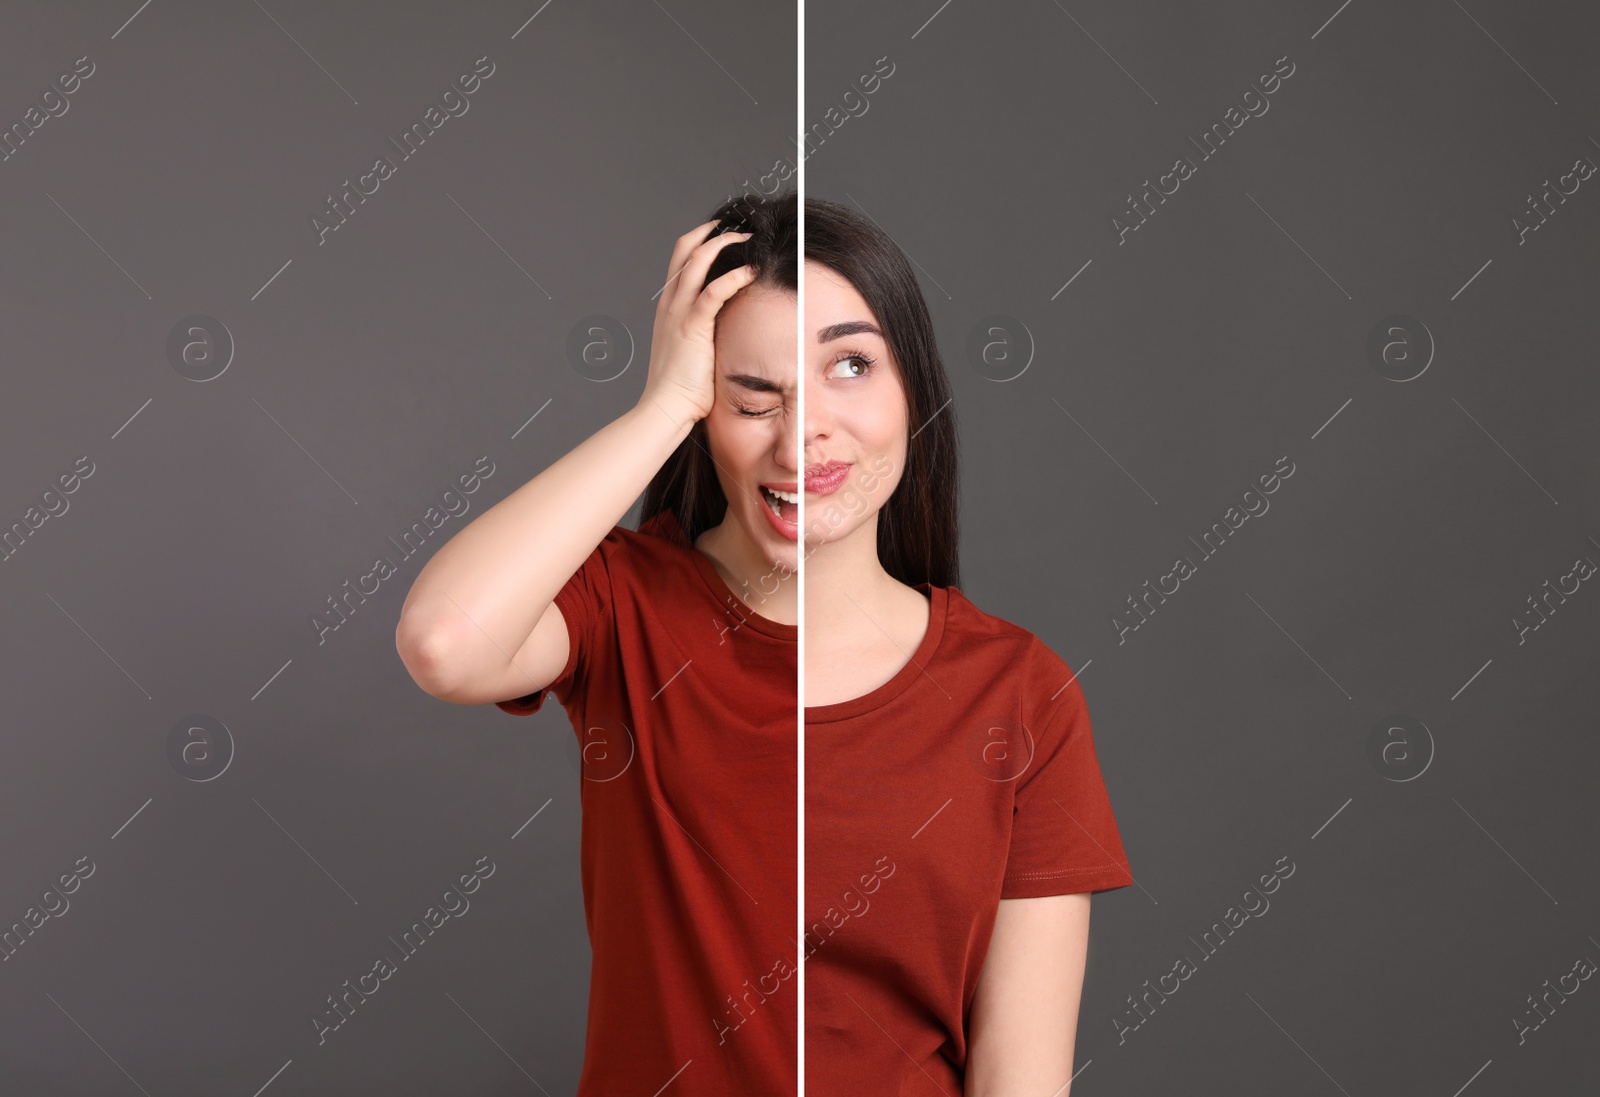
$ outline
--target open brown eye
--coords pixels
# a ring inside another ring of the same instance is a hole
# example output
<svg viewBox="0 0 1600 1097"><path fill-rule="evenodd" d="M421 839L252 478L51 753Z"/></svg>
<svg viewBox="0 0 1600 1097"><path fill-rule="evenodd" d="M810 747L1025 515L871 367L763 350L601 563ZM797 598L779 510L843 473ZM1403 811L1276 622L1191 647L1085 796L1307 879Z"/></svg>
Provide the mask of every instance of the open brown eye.
<svg viewBox="0 0 1600 1097"><path fill-rule="evenodd" d="M859 363L860 369L856 372L843 375L848 379L854 379L866 376L872 369L875 363L873 359L863 354L855 352L845 352L835 359L834 365L841 365L853 361Z"/></svg>

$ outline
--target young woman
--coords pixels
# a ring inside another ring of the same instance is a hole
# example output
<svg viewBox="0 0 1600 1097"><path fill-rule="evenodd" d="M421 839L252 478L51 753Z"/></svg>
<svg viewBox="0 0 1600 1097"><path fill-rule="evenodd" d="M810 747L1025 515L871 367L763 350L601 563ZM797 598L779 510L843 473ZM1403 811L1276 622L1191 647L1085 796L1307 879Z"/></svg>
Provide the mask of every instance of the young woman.
<svg viewBox="0 0 1600 1097"><path fill-rule="evenodd" d="M794 919L797 665L798 446L795 439L797 284L796 200L745 196L678 240L657 308L646 384L637 404L458 532L422 569L404 605L396 637L401 658L421 688L443 700L532 715L552 691L568 714L581 750L581 880L593 958L586 1047L578 1097L666 1093L795 1093L797 1071ZM643 490L645 497L638 531L616 525Z"/></svg>
<svg viewBox="0 0 1600 1097"><path fill-rule="evenodd" d="M1095 754L1084 696L1069 666L1030 631L981 611L958 590L956 423L926 304L907 259L874 223L839 204L806 200L803 441L806 479L806 1065L808 1093L917 1094L983 1097L1067 1093L1086 954L1091 894L1133 882Z"/></svg>

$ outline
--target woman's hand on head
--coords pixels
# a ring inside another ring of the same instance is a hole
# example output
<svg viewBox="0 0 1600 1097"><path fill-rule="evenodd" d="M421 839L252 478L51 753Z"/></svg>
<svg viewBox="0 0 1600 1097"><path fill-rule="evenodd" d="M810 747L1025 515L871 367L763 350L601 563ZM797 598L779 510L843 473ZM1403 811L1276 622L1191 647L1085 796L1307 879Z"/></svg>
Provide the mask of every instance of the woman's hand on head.
<svg viewBox="0 0 1600 1097"><path fill-rule="evenodd" d="M666 414L695 421L709 415L714 399L714 324L717 313L726 301L754 280L755 272L748 266L739 267L702 286L707 272L724 246L749 240L751 233L723 233L707 238L717 221L704 223L677 239L669 266L669 281L660 294L654 323L647 382L639 404L653 402Z"/></svg>

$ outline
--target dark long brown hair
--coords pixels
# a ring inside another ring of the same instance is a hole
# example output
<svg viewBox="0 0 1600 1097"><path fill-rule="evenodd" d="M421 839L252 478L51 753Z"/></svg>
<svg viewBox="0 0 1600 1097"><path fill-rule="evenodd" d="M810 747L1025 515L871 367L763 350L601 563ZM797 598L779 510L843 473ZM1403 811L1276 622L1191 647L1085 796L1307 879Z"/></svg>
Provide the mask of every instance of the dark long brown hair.
<svg viewBox="0 0 1600 1097"><path fill-rule="evenodd" d="M924 582L943 587L959 587L958 524L959 493L957 428L949 382L939 353L930 314L910 262L892 239L867 217L842 204L807 197L805 209L805 255L846 279L864 299L883 334L902 381L908 407L908 440L905 473L878 515L877 548L880 562L891 576L911 586Z"/></svg>
<svg viewBox="0 0 1600 1097"><path fill-rule="evenodd" d="M793 193L772 196L747 194L728 199L711 215L719 221L710 236L731 232L753 232L749 240L723 247L708 270L705 283L745 264L755 264L759 271L750 286L767 286L798 294L797 198ZM642 504L640 527L655 515L669 511L691 546L702 531L721 523L728 504L709 451L705 420L701 418L649 483Z"/></svg>

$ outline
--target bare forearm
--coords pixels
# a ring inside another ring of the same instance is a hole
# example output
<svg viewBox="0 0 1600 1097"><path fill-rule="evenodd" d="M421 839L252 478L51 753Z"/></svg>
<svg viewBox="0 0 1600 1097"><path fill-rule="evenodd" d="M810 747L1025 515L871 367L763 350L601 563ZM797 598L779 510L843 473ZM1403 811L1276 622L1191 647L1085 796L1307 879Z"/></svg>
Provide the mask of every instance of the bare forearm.
<svg viewBox="0 0 1600 1097"><path fill-rule="evenodd" d="M558 591L629 508L693 426L694 415L647 397L469 523L439 549L420 572L403 604L397 636L449 659L504 659L526 640ZM451 677L471 676L471 668L454 666Z"/></svg>

